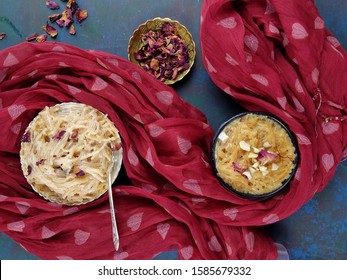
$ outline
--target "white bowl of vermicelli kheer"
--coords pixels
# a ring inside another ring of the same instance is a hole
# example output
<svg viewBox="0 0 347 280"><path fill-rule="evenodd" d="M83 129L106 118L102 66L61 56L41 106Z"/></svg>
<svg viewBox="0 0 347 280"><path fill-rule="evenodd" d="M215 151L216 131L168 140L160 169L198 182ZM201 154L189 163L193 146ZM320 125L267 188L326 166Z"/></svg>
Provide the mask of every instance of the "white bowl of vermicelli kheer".
<svg viewBox="0 0 347 280"><path fill-rule="evenodd" d="M68 102L49 107L47 106L31 121L21 139L21 145L20 156L22 171L28 182L36 192L44 198L52 202L67 205L78 205L90 202L98 198L108 190L108 179L114 181L120 170L122 159L122 152L121 139L117 129L112 121L100 111L90 106L80 103Z"/></svg>
<svg viewBox="0 0 347 280"><path fill-rule="evenodd" d="M246 112L233 117L224 123L217 132L213 140L211 157L212 165L214 172L221 183L226 189L243 197L253 199L263 199L271 197L284 189L288 184L294 175L296 171L299 159L299 153L296 138L286 125L278 118L269 114L258 112Z"/></svg>

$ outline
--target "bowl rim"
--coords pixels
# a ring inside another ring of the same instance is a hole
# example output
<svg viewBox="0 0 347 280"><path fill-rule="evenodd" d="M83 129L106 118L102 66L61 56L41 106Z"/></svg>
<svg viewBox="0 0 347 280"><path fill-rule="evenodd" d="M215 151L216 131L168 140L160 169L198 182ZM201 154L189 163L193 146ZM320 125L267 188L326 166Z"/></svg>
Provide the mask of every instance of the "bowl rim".
<svg viewBox="0 0 347 280"><path fill-rule="evenodd" d="M177 20L172 19L167 17L154 17L156 18L149 19L144 22L137 27L133 32L130 38L129 37L127 52L128 56L128 60L139 66L141 65L134 59L132 59L134 55L131 55L130 50L132 44L135 39L137 34L140 30L140 28L145 26L150 23L153 22L159 21L163 23L165 22L169 22L179 26L184 29L189 36L190 38L190 43L192 46L192 55L190 58L190 63L189 68L182 72L176 79L172 80L164 79L163 83L170 85L175 83L183 79L190 71L194 64L196 55L196 45L195 43L192 35L186 26L181 23Z"/></svg>
<svg viewBox="0 0 347 280"><path fill-rule="evenodd" d="M283 191L289 184L293 178L298 168L299 163L300 159L300 154L298 142L295 134L291 131L289 127L285 122L275 115L271 113L258 111L246 111L233 116L221 124L214 135L211 145L211 151L210 156L212 169L214 174L218 180L221 185L228 191L237 195L243 198L254 200L258 200L270 198L279 193ZM235 190L233 187L226 183L224 181L218 174L216 166L215 152L215 148L219 135L229 123L244 116L249 114L253 114L258 115L265 116L274 121L282 127L287 133L294 147L295 155L294 163L293 161L294 166L287 178L285 179L279 187L270 192L262 194L257 194L245 193Z"/></svg>

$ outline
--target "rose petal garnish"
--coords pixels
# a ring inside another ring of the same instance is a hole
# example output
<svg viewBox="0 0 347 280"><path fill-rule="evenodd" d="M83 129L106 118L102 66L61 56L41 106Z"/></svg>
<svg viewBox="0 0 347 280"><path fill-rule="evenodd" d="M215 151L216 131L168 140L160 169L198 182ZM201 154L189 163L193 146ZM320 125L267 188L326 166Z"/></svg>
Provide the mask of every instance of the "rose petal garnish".
<svg viewBox="0 0 347 280"><path fill-rule="evenodd" d="M1 33L0 34L0 40L1 40L7 35L5 34L7 33L3 32Z"/></svg>
<svg viewBox="0 0 347 280"><path fill-rule="evenodd" d="M83 10L79 8L77 8L75 14L77 21L80 23L88 17L88 13L87 10Z"/></svg>
<svg viewBox="0 0 347 280"><path fill-rule="evenodd" d="M56 29L54 27L49 25L47 21L46 25L42 26L42 29L46 31L46 33L52 37L53 38L55 38L56 37L58 33Z"/></svg>
<svg viewBox="0 0 347 280"><path fill-rule="evenodd" d="M27 42L31 41L36 40L36 39L38 35L37 33L34 33L26 37L26 41L29 41Z"/></svg>
<svg viewBox="0 0 347 280"><path fill-rule="evenodd" d="M29 142L27 143L31 142L31 137L30 132L26 132L25 135L24 133L20 141L21 142Z"/></svg>
<svg viewBox="0 0 347 280"><path fill-rule="evenodd" d="M82 170L78 171L75 175L78 177L81 177L85 175L85 172Z"/></svg>
<svg viewBox="0 0 347 280"><path fill-rule="evenodd" d="M39 165L44 163L45 159L42 159L36 162L36 166L40 166Z"/></svg>
<svg viewBox="0 0 347 280"><path fill-rule="evenodd" d="M36 41L39 42L45 42L47 39L47 34L42 34L40 35L39 35L36 37Z"/></svg>
<svg viewBox="0 0 347 280"><path fill-rule="evenodd" d="M76 140L78 137L78 133L79 133L78 129L73 129L71 136L71 139Z"/></svg>
<svg viewBox="0 0 347 280"><path fill-rule="evenodd" d="M32 173L32 169L31 165L28 165L27 170L27 176L28 176Z"/></svg>
<svg viewBox="0 0 347 280"><path fill-rule="evenodd" d="M60 140L66 132L65 130L62 130L58 132L51 138L56 139Z"/></svg>
<svg viewBox="0 0 347 280"><path fill-rule="evenodd" d="M261 163L266 164L266 163L274 161L276 158L276 154L273 153L265 150L261 149L259 153L257 158Z"/></svg>
<svg viewBox="0 0 347 280"><path fill-rule="evenodd" d="M242 174L242 173L247 171L248 169L248 168L243 166L238 162L232 162L232 165L235 171Z"/></svg>
<svg viewBox="0 0 347 280"><path fill-rule="evenodd" d="M60 8L59 4L57 2L53 1L46 1L46 6L51 10L56 10Z"/></svg>

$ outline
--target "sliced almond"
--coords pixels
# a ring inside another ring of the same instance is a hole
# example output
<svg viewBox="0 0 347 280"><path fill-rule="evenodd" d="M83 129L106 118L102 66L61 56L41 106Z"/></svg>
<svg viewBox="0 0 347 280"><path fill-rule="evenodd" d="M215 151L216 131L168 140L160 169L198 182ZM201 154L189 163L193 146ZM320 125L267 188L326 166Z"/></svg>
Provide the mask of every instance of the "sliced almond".
<svg viewBox="0 0 347 280"><path fill-rule="evenodd" d="M240 141L239 145L242 150L246 151L250 151L250 146L247 142L243 141Z"/></svg>
<svg viewBox="0 0 347 280"><path fill-rule="evenodd" d="M251 166L256 169L259 167L259 162L257 161Z"/></svg>
<svg viewBox="0 0 347 280"><path fill-rule="evenodd" d="M278 164L272 163L272 167L271 167L273 171L274 171L278 170L279 166L277 165Z"/></svg>
<svg viewBox="0 0 347 280"><path fill-rule="evenodd" d="M254 174L256 171L256 169L252 167L250 167L249 170L251 174Z"/></svg>
<svg viewBox="0 0 347 280"><path fill-rule="evenodd" d="M255 153L259 153L260 151L261 150L255 147L253 147L254 154Z"/></svg>
<svg viewBox="0 0 347 280"><path fill-rule="evenodd" d="M263 145L264 148L268 148L272 146L271 145L269 142L265 142Z"/></svg>
<svg viewBox="0 0 347 280"><path fill-rule="evenodd" d="M267 171L267 167L265 166L260 166L259 169L261 172L266 172Z"/></svg>
<svg viewBox="0 0 347 280"><path fill-rule="evenodd" d="M252 178L251 173L248 171L246 171L241 174L245 175L248 179L249 180L253 179Z"/></svg>
<svg viewBox="0 0 347 280"><path fill-rule="evenodd" d="M229 137L229 136L223 131L219 134L218 139L224 143Z"/></svg>
<svg viewBox="0 0 347 280"><path fill-rule="evenodd" d="M259 156L256 154L251 152L248 154L248 158L256 158Z"/></svg>

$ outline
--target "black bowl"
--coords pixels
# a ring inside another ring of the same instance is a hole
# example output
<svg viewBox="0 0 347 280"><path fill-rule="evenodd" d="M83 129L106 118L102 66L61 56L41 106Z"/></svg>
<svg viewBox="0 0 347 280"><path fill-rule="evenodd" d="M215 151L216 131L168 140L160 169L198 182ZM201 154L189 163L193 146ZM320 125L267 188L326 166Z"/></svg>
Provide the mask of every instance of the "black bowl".
<svg viewBox="0 0 347 280"><path fill-rule="evenodd" d="M244 198L255 200L262 199L260 200L266 199L272 197L285 189L293 178L296 172L299 162L299 150L297 140L295 135L283 121L277 117L271 114L262 112L245 112L234 116L229 119L221 125L215 134L212 142L211 149L211 158L212 168L215 175L219 181L222 186L227 190L240 196ZM285 180L283 180L280 186L272 191L260 194L247 193L241 192L237 190L230 185L225 182L219 175L216 166L215 150L218 137L227 125L236 120L249 114L265 116L276 123L285 130L289 137L293 145L295 153L295 157L293 162L294 166L290 173Z"/></svg>

